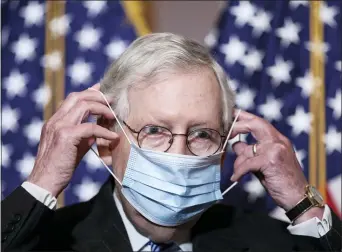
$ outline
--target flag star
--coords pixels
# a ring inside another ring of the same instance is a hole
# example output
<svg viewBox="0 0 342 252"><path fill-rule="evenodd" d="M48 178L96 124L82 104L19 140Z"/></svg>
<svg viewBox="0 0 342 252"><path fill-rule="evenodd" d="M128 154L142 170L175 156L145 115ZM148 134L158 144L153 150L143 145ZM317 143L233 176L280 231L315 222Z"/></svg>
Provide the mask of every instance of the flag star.
<svg viewBox="0 0 342 252"><path fill-rule="evenodd" d="M14 42L11 48L13 53L15 56L15 61L18 63L22 63L22 61L27 60L33 60L35 56L38 43L37 39L33 38L31 38L26 34L21 34L18 40L19 41Z"/></svg>
<svg viewBox="0 0 342 252"><path fill-rule="evenodd" d="M41 60L41 64L44 68L48 68L52 70L52 71L56 71L61 68L62 62L62 56L60 51L54 51L52 52L44 55Z"/></svg>
<svg viewBox="0 0 342 252"><path fill-rule="evenodd" d="M329 155L333 153L336 149L336 151L341 153L341 132L337 131L335 126L330 126L325 136L324 141L326 145L326 151Z"/></svg>
<svg viewBox="0 0 342 252"><path fill-rule="evenodd" d="M217 42L218 34L218 30L215 28L213 29L205 36L204 41L207 47L211 48L215 46Z"/></svg>
<svg viewBox="0 0 342 252"><path fill-rule="evenodd" d="M293 68L293 63L290 61L284 61L284 59L280 57L276 57L275 61L275 65L271 66L267 68L267 74L271 77L272 81L273 84L277 86L282 82L287 83L291 80L290 72Z"/></svg>
<svg viewBox="0 0 342 252"><path fill-rule="evenodd" d="M16 164L16 169L19 173L22 180L26 179L30 174L34 166L35 161L35 157L33 156L29 153L25 153L23 158L22 159L17 161Z"/></svg>
<svg viewBox="0 0 342 252"><path fill-rule="evenodd" d="M286 18L285 21L284 26L276 30L276 35L280 38L282 46L287 47L292 43L294 44L298 44L300 39L299 33L301 29L301 27L298 23L294 23L290 18Z"/></svg>
<svg viewBox="0 0 342 252"><path fill-rule="evenodd" d="M76 32L75 35L75 39L78 43L81 50L85 50L94 49L98 48L100 40L100 38L102 35L102 30L99 28L95 28L90 24L85 24L80 31Z"/></svg>
<svg viewBox="0 0 342 252"><path fill-rule="evenodd" d="M78 184L74 186L73 191L74 195L77 196L80 201L86 201L90 199L97 194L100 188L100 184L91 180L90 178L86 177L85 176L82 180L81 184Z"/></svg>
<svg viewBox="0 0 342 252"><path fill-rule="evenodd" d="M11 156L13 153L13 149L12 145L8 144L1 144L1 163L2 167L8 168L11 163Z"/></svg>
<svg viewBox="0 0 342 252"><path fill-rule="evenodd" d="M318 54L318 55L322 54L326 54L330 49L330 45L324 42L312 42L308 41L306 42L305 43L305 48L310 51L314 53L314 54Z"/></svg>
<svg viewBox="0 0 342 252"><path fill-rule="evenodd" d="M322 1L320 7L319 15L322 22L323 22L331 27L337 26L336 25L335 16L339 13L338 9L333 6L331 6L329 7L325 1Z"/></svg>
<svg viewBox="0 0 342 252"><path fill-rule="evenodd" d="M336 89L336 93L334 98L329 98L327 102L328 106L333 110L333 117L336 119L340 119L341 117L341 108L342 104L341 95L341 89L337 90Z"/></svg>
<svg viewBox="0 0 342 252"><path fill-rule="evenodd" d="M234 36L232 36L231 38L230 36L229 42L226 44L221 45L220 50L225 56L225 62L231 65L237 63L235 62L240 61L242 60L245 53L247 47L245 43L240 41L238 37Z"/></svg>
<svg viewBox="0 0 342 252"><path fill-rule="evenodd" d="M289 4L291 9L297 9L299 5L304 6L302 7L306 6L307 8L308 4L308 1L292 0Z"/></svg>
<svg viewBox="0 0 342 252"><path fill-rule="evenodd" d="M84 157L83 160L86 164L86 168L87 167L89 171L95 171L102 168L103 166L102 162L99 159L92 151L88 151ZM97 150L97 149L94 145L93 148L96 152Z"/></svg>
<svg viewBox="0 0 342 252"><path fill-rule="evenodd" d="M71 16L69 15L62 15L51 20L49 24L49 28L54 36L55 37L62 36L66 35L69 31L70 30Z"/></svg>
<svg viewBox="0 0 342 252"><path fill-rule="evenodd" d="M70 77L73 84L74 85L80 85L82 84L87 85L91 80L92 73L94 69L93 65L90 63L85 62L83 59L76 59L74 63L68 68L68 74Z"/></svg>
<svg viewBox="0 0 342 252"><path fill-rule="evenodd" d="M7 45L8 40L10 32L10 29L7 27L3 27L1 33L1 45L3 48L6 44Z"/></svg>
<svg viewBox="0 0 342 252"><path fill-rule="evenodd" d="M41 109L43 109L46 104L50 101L51 97L51 91L49 86L42 84L38 89L33 92L32 91L31 97L34 102L35 102L37 107Z"/></svg>
<svg viewBox="0 0 342 252"><path fill-rule="evenodd" d="M31 146L35 146L39 141L40 140L41 132L44 122L38 118L33 118L29 125L25 126L23 131L24 133L24 134L28 140L28 141Z"/></svg>
<svg viewBox="0 0 342 252"><path fill-rule="evenodd" d="M281 99L275 99L275 97L273 96L268 96L266 100L266 103L260 105L257 110L264 118L271 122L272 121L277 121L281 119L282 118L281 109L283 107L283 103Z"/></svg>
<svg viewBox="0 0 342 252"><path fill-rule="evenodd" d="M237 6L232 6L230 9L231 14L235 16L235 22L237 26L241 27L245 25L251 21L255 14L256 10L255 6L248 1L239 1L239 5Z"/></svg>
<svg viewBox="0 0 342 252"><path fill-rule="evenodd" d="M342 70L342 66L341 61L336 61L335 64L336 71L337 70L341 72Z"/></svg>
<svg viewBox="0 0 342 252"><path fill-rule="evenodd" d="M16 132L18 128L18 121L20 117L20 110L18 109L13 109L7 105L6 105L2 107L2 115L1 119L2 125L1 123L2 129L2 133L5 134L9 131L14 132Z"/></svg>
<svg viewBox="0 0 342 252"><path fill-rule="evenodd" d="M83 2L84 7L87 8L87 15L91 17L95 17L96 16L103 11L106 7L106 2L104 1L87 1Z"/></svg>
<svg viewBox="0 0 342 252"><path fill-rule="evenodd" d="M115 60L126 50L127 46L127 44L123 41L119 39L113 39L105 48L105 53L111 60Z"/></svg>
<svg viewBox="0 0 342 252"><path fill-rule="evenodd" d="M303 162L307 155L307 153L304 149L298 150L294 147L294 150L296 157L299 162L302 169L304 169L304 167Z"/></svg>
<svg viewBox="0 0 342 252"><path fill-rule="evenodd" d="M260 70L261 70L262 66L262 62L264 55L264 53L255 49L251 49L248 54L244 56L242 61L241 62L245 67L245 71L250 75L254 73L255 71Z"/></svg>
<svg viewBox="0 0 342 252"><path fill-rule="evenodd" d="M271 31L271 25L272 15L268 12L260 10L256 14L251 20L249 23L253 28L253 30L252 32L255 37L259 37L262 33Z"/></svg>
<svg viewBox="0 0 342 252"><path fill-rule="evenodd" d="M256 198L260 198L266 195L266 192L264 188L258 179L254 176L251 177L253 178L244 184L244 189L248 194L248 201L251 203L255 202L258 199Z"/></svg>
<svg viewBox="0 0 342 252"><path fill-rule="evenodd" d="M239 90L236 95L236 102L238 107L244 110L249 110L253 108L254 104L254 99L256 95L256 92L251 89L247 88L243 88Z"/></svg>
<svg viewBox="0 0 342 252"><path fill-rule="evenodd" d="M4 79L4 88L9 99L12 99L17 96L23 97L25 96L27 91L27 87L26 86L29 80L28 75L26 74L22 74L17 70L16 69L11 71L10 75Z"/></svg>
<svg viewBox="0 0 342 252"><path fill-rule="evenodd" d="M232 90L236 91L239 85L237 81L233 79L229 79L228 77L227 82Z"/></svg>
<svg viewBox="0 0 342 252"><path fill-rule="evenodd" d="M301 95L306 98L308 98L312 93L315 87L317 87L319 84L319 80L318 78L314 78L312 74L308 69L303 77L298 77L296 80L296 85L302 89Z"/></svg>
<svg viewBox="0 0 342 252"><path fill-rule="evenodd" d="M311 128L311 123L313 118L311 113L306 113L303 107L301 106L297 106L296 109L295 114L290 116L287 118L287 122L292 128L292 134L295 138L303 132L308 134L310 132Z"/></svg>
<svg viewBox="0 0 342 252"><path fill-rule="evenodd" d="M44 14L45 8L44 3L40 4L36 1L29 1L27 6L23 7L20 12L20 16L24 19L25 25L26 26L38 25L42 24L42 22L44 18Z"/></svg>

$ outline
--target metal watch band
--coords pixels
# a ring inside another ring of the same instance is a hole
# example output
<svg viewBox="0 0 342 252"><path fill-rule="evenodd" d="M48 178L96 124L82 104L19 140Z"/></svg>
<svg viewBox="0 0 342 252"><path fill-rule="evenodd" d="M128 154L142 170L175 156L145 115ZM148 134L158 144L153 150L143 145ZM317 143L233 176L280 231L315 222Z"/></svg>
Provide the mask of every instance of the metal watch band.
<svg viewBox="0 0 342 252"><path fill-rule="evenodd" d="M301 201L294 207L285 213L290 220L292 222L305 212L310 209L313 205L311 201L310 201L308 197L306 197Z"/></svg>

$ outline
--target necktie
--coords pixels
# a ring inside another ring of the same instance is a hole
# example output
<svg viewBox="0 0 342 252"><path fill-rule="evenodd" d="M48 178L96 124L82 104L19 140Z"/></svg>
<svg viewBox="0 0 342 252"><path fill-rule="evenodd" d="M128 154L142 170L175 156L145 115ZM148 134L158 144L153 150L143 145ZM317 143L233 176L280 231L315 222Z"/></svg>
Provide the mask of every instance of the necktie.
<svg viewBox="0 0 342 252"><path fill-rule="evenodd" d="M169 243L155 243L152 241L149 242L149 243L151 247L151 251L154 252L175 252L182 251L177 244L173 242Z"/></svg>

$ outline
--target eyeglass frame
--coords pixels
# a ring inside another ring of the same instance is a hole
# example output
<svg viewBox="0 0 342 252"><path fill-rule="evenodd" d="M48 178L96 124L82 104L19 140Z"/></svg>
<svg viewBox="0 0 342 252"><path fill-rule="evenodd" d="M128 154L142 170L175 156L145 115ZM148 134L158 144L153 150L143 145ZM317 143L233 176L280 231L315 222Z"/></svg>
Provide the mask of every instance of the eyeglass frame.
<svg viewBox="0 0 342 252"><path fill-rule="evenodd" d="M163 126L154 125L152 124L148 124L142 127L139 131L135 130L124 121L122 121L125 126L132 132L136 134L137 134L136 139L137 142L139 147L142 148L140 145L139 140L139 135L143 129L149 126L153 126L165 129L171 133L171 142L169 147L164 151L162 152L167 152L171 147L173 143L174 139L174 136L185 136L186 138L186 144L188 149L193 155L198 156L200 156L192 152L189 146L188 136L195 131L202 130L211 130L217 132L220 136L221 138L220 144L217 150L212 154L211 154L207 156L211 156L217 153L217 151L221 148L222 144L222 138L228 137L225 135L221 135L222 134L218 131L214 129L208 128L203 128L195 129L190 131L186 134L176 133L174 133L169 129Z"/></svg>

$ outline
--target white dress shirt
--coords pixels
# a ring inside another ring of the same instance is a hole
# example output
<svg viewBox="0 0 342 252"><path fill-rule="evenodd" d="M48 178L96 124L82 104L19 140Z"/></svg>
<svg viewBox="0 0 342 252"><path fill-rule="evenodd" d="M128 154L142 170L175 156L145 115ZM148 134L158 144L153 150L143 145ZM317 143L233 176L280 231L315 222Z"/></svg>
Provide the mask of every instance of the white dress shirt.
<svg viewBox="0 0 342 252"><path fill-rule="evenodd" d="M316 217L313 218L299 224L295 225L290 224L287 228L291 234L296 235L308 236L318 238L325 235L332 227L332 218L330 209L326 204L322 220ZM128 234L131 245L134 251L151 251L150 245L147 245L149 239L140 234L126 216L124 212L120 201L114 192L114 200L124 224L125 227ZM24 182L22 185L23 188L39 201L51 209L56 209L57 199L51 195L48 191L36 185L29 182ZM184 251L192 251L192 244L191 242L178 245Z"/></svg>

